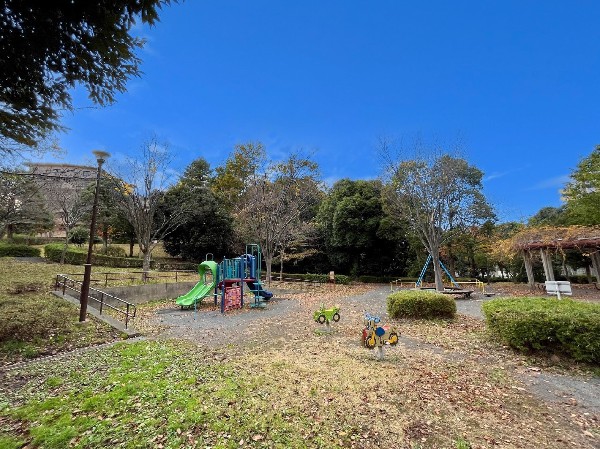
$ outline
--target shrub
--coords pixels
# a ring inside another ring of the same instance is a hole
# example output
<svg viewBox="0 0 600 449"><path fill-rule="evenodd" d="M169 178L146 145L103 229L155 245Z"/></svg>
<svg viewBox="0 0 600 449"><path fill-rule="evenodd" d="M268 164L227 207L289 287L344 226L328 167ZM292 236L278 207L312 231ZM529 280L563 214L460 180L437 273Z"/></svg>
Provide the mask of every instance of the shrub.
<svg viewBox="0 0 600 449"><path fill-rule="evenodd" d="M390 283L396 281L408 283L409 282L416 282L417 278L402 277L392 276L381 276L363 275L358 277L357 281L364 283Z"/></svg>
<svg viewBox="0 0 600 449"><path fill-rule="evenodd" d="M307 280L308 281L315 281L325 283L327 283L329 279L329 274L288 274L284 273L283 276L284 279L291 279L301 281ZM340 284L346 285L350 283L350 279L348 276L335 274L335 283ZM278 280L280 276L276 273L272 273L272 280Z"/></svg>
<svg viewBox="0 0 600 449"><path fill-rule="evenodd" d="M143 259L130 258L114 257L98 254L93 254L92 259L92 264L99 266L104 266L116 268L142 268L143 264ZM87 250L82 248L68 247L65 253L65 263L76 265L84 265L87 258ZM61 256L64 246L63 244L49 244L44 247L44 254L47 259L56 262L60 262ZM151 267L154 265L152 262Z"/></svg>
<svg viewBox="0 0 600 449"><path fill-rule="evenodd" d="M498 299L484 303L483 309L489 328L507 344L514 348L521 350L548 350L562 353L571 357L575 360L596 363L600 361L600 304L584 303L571 300L559 300L555 298L526 298Z"/></svg>
<svg viewBox="0 0 600 449"><path fill-rule="evenodd" d="M124 258L128 255L125 249L121 247L117 246L107 246L106 248L102 248L96 253L101 254L106 256L115 257L119 257Z"/></svg>
<svg viewBox="0 0 600 449"><path fill-rule="evenodd" d="M40 257L40 249L22 244L0 243L0 257Z"/></svg>
<svg viewBox="0 0 600 449"><path fill-rule="evenodd" d="M575 284L588 284L589 282L589 278L585 275L577 275L575 276L570 276L568 280L572 283ZM591 275L591 279L592 283L596 281L596 277Z"/></svg>
<svg viewBox="0 0 600 449"><path fill-rule="evenodd" d="M58 242L64 241L64 237L42 237L33 235L23 234L13 234L12 239L6 239L7 243L23 244L32 246L35 245L41 245Z"/></svg>
<svg viewBox="0 0 600 449"><path fill-rule="evenodd" d="M428 319L433 318L453 318L456 313L456 305L454 299L450 296L435 292L420 290L402 290L389 295L387 301L387 306L388 314L393 318L424 318Z"/></svg>
<svg viewBox="0 0 600 449"><path fill-rule="evenodd" d="M89 230L82 227L74 227L71 232L69 238L69 242L80 246L87 242L89 237Z"/></svg>

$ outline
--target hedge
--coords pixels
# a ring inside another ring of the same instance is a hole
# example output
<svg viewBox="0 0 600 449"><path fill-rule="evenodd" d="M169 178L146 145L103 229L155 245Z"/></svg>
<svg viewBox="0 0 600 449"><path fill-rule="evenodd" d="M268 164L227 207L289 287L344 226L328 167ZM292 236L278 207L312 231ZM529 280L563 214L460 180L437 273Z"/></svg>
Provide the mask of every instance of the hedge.
<svg viewBox="0 0 600 449"><path fill-rule="evenodd" d="M92 264L99 266L104 266L116 268L143 268L143 260L136 258L115 257L99 254L92 254ZM80 248L68 247L65 256L65 263L76 265L81 265L85 264L87 257L87 250ZM49 244L44 247L44 254L47 259L56 262L60 262L64 244ZM155 265L152 260L151 268Z"/></svg>
<svg viewBox="0 0 600 449"><path fill-rule="evenodd" d="M329 274L288 274L284 273L282 276L284 280L287 279L291 279L299 281L313 281L325 283L329 282ZM346 285L350 283L350 279L348 276L335 274L335 283L340 284ZM279 280L279 274L272 273L272 280Z"/></svg>
<svg viewBox="0 0 600 449"><path fill-rule="evenodd" d="M361 275L356 279L360 282L365 283L390 283L395 281L409 283L413 283L417 281L417 278L408 277L388 276Z"/></svg>
<svg viewBox="0 0 600 449"><path fill-rule="evenodd" d="M0 257L40 257L40 249L22 244L6 243L0 243Z"/></svg>
<svg viewBox="0 0 600 449"><path fill-rule="evenodd" d="M453 318L456 313L456 305L454 300L451 296L435 292L420 290L403 290L390 294L387 299L387 310L389 315L393 318L423 318L427 319L436 318Z"/></svg>
<svg viewBox="0 0 600 449"><path fill-rule="evenodd" d="M600 304L585 303L566 299L521 297L523 298L497 299L484 303L483 308L489 328L507 344L512 347L523 351L548 350L564 354L576 360L600 364Z"/></svg>
<svg viewBox="0 0 600 449"><path fill-rule="evenodd" d="M64 238L50 237L41 237L24 234L13 234L11 239L6 238L7 243L21 244L30 245L41 245L50 243L54 243L64 241Z"/></svg>

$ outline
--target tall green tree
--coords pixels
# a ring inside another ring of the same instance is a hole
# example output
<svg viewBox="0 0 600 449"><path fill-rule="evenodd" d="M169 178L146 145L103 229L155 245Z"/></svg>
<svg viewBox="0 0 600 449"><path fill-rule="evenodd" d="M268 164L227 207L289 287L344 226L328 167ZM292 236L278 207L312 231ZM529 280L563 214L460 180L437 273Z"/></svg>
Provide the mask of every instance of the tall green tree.
<svg viewBox="0 0 600 449"><path fill-rule="evenodd" d="M569 218L565 206L557 207L550 207L544 207L540 210L528 220L528 225L536 227L545 226L564 226L569 224Z"/></svg>
<svg viewBox="0 0 600 449"><path fill-rule="evenodd" d="M472 226L477 226L496 217L482 192L482 172L463 159L446 154L440 154L433 150L429 155L406 160L396 160L384 154L386 149L382 147L382 154L387 157L386 171L389 175L389 182L386 187L386 207L390 214L401 220L406 221L431 255L434 268L436 289L440 291L444 289L440 264L440 249L446 240Z"/></svg>
<svg viewBox="0 0 600 449"><path fill-rule="evenodd" d="M180 256L187 260L202 261L207 253L211 253L217 257L226 255L230 251L233 240L233 219L210 188L211 172L209 164L202 157L190 163L178 183L166 192L164 204L170 208L184 207L188 211L182 218L180 225L172 232L165 236L163 240L166 251L173 256Z"/></svg>
<svg viewBox="0 0 600 449"><path fill-rule="evenodd" d="M405 275L408 245L403 229L399 222L388 217L383 210L382 193L383 187L381 181L371 181L343 179L336 182L321 204L317 218L325 243L326 250L332 266L336 270L354 275L369 274L374 275L395 273Z"/></svg>
<svg viewBox="0 0 600 449"><path fill-rule="evenodd" d="M0 170L0 236L6 233L8 238L12 238L14 232L26 230L33 231L51 228L53 224L53 220L51 215L46 206L46 203L37 186L31 177L22 176L23 170L17 169L5 169Z"/></svg>
<svg viewBox="0 0 600 449"><path fill-rule="evenodd" d="M216 168L216 174L211 183L211 188L222 204L230 210L241 207L244 195L248 188L255 183L256 177L264 173L267 162L267 155L264 145L260 142L250 142L236 145L232 153L227 159L225 164Z"/></svg>
<svg viewBox="0 0 600 449"><path fill-rule="evenodd" d="M140 75L140 60L135 52L143 46L144 40L129 33L137 20L152 25L158 21L158 12L162 5L170 4L170 0L126 0L98 1L78 0L57 2L24 0L1 0L0 8L0 154L11 154L27 147L35 147L52 132L61 129L60 120L61 111L73 109L70 90L79 84L84 86L94 104L103 105L113 103L118 92L125 92L128 78Z"/></svg>
<svg viewBox="0 0 600 449"><path fill-rule="evenodd" d="M566 208L568 216L572 224L585 225L600 225L600 145L594 149L590 155L582 160L570 176L570 180L563 191L563 196L566 203Z"/></svg>

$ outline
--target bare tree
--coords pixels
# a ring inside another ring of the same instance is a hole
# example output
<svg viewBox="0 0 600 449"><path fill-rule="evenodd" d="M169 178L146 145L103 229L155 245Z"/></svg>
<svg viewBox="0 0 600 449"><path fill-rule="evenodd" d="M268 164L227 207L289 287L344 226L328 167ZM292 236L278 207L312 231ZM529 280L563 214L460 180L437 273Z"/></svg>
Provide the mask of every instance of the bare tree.
<svg viewBox="0 0 600 449"><path fill-rule="evenodd" d="M384 169L388 178L385 193L386 207L391 215L406 221L421 241L431 256L434 266L436 290L440 291L444 289L440 264L439 252L442 244L456 232L495 218L491 207L487 202L483 194L481 181L483 173L463 159L446 154L442 147L434 146L429 147L421 141L415 141L412 148L417 155L412 159L401 159L387 141L381 141L380 152L384 161Z"/></svg>
<svg viewBox="0 0 600 449"><path fill-rule="evenodd" d="M65 232L65 242L61 257L60 264L64 263L65 254L73 228L83 220L90 212L92 205L87 195L85 195L86 186L79 180L70 180L66 178L46 183L43 191L50 209L58 219L61 226Z"/></svg>
<svg viewBox="0 0 600 449"><path fill-rule="evenodd" d="M287 246L306 227L305 223L310 220L310 211L317 203L319 196L318 167L316 163L297 154L291 154L285 162L271 164L266 173L253 177L244 196L243 207L238 216L239 226L247 237L259 239L267 269L266 276L270 283L273 258L278 250L282 256Z"/></svg>
<svg viewBox="0 0 600 449"><path fill-rule="evenodd" d="M171 155L166 144L158 142L155 136L141 146L141 159L128 158L126 162L127 169L117 177L111 179L119 185L114 190L116 194L116 202L135 231L140 251L143 255L143 270L147 272L150 268L151 255L153 250L165 236L177 228L185 215L187 204L175 205L166 205L163 201L166 188L172 183L174 176L169 167L171 160Z"/></svg>

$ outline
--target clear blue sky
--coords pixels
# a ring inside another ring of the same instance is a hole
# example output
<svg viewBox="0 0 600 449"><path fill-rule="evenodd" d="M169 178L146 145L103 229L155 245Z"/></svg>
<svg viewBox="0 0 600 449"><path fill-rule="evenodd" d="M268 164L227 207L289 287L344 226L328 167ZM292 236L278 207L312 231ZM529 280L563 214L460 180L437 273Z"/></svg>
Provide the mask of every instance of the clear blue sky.
<svg viewBox="0 0 600 449"><path fill-rule="evenodd" d="M438 1L406 2L394 0L280 1L253 0L207 1L190 0L164 9L157 27L138 27L135 31L149 40L141 54L143 77L131 81L114 106L101 109L84 109L90 105L82 91L75 91L75 105L82 108L63 120L70 130L59 138L67 152L66 161L74 163L91 162L90 150L100 147L116 155L134 155L142 142L154 133L177 153L173 168L180 171L201 155L214 166L223 162L237 142L262 141L274 159L294 148L313 152L325 179L330 183L340 178L371 179L381 173L377 153L377 138L421 135L451 141L460 136L465 141L464 156L485 172L485 191L503 220L525 219L545 206L560 206L559 190L572 170L600 141L600 3L596 1Z"/></svg>

